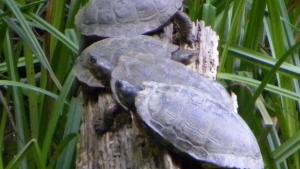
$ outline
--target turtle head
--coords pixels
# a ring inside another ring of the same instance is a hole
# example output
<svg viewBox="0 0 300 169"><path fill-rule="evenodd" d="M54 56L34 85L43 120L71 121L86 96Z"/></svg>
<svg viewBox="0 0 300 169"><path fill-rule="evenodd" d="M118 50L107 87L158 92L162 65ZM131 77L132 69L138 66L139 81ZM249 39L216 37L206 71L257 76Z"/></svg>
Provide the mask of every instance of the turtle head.
<svg viewBox="0 0 300 169"><path fill-rule="evenodd" d="M142 89L138 87L133 85L126 81L122 80L116 80L115 85L116 93L118 98L122 104L123 104L130 109L134 109L135 102L135 98L140 90Z"/></svg>
<svg viewBox="0 0 300 169"><path fill-rule="evenodd" d="M86 65L92 74L98 79L99 79L105 83L103 84L108 84L111 76L111 73L114 67L110 60L106 59L106 57L102 56L101 57L101 53L98 53L97 55L90 53L89 52L86 56Z"/></svg>

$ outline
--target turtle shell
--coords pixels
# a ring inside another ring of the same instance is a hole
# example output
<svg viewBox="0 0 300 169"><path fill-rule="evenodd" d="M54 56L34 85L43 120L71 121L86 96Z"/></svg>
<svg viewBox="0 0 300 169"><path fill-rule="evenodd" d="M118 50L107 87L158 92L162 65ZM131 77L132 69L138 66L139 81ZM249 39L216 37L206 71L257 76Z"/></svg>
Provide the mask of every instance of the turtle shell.
<svg viewBox="0 0 300 169"><path fill-rule="evenodd" d="M103 87L103 85L99 79L95 78L92 72L90 72L89 56L93 56L96 58L101 58L106 60L115 67L120 56L126 54L130 52L141 53L149 53L159 57L171 58L171 53L177 50L178 46L169 43L165 43L159 40L149 36L141 35L129 38L127 37L122 37L108 38L94 43L84 50L77 59L75 66L75 74L78 80L92 87Z"/></svg>
<svg viewBox="0 0 300 169"><path fill-rule="evenodd" d="M177 11L181 8L182 4L182 0L90 0L88 4L84 8L80 9L75 19L75 23L77 27L83 35L87 36L110 37L124 36L131 37L129 36L139 35L147 33L152 32L158 29L168 22Z"/></svg>
<svg viewBox="0 0 300 169"><path fill-rule="evenodd" d="M233 109L233 104L227 92L222 85L213 80L211 80L202 76L196 72L188 69L183 65L177 62L170 59L165 59L151 54L139 53L128 53L128 56L121 56L116 67L114 69L111 74L111 89L114 95L117 96L117 93L115 85L117 80L121 80L126 81L131 84L139 88L142 88L142 83L146 81L151 81L169 84L178 84L188 86L192 86L211 94L213 98L221 103L225 103ZM116 100L121 104L122 104L118 99L116 96Z"/></svg>
<svg viewBox="0 0 300 169"><path fill-rule="evenodd" d="M214 93L192 87L180 85L171 85L153 82L144 83L144 90L139 92L135 99L135 104L138 116L142 121L147 126L153 131L178 150L192 157L197 160L214 164L220 167L258 169L263 169L263 162L260 150L255 137L248 126L238 114L233 112L229 107L226 102L219 102L213 96Z"/></svg>

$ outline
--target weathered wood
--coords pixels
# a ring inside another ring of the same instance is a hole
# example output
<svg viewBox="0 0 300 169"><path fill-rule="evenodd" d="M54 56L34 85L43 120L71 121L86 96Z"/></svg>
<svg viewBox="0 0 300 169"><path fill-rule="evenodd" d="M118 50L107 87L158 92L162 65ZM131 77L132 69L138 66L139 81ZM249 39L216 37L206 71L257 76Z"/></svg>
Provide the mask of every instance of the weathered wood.
<svg viewBox="0 0 300 169"><path fill-rule="evenodd" d="M97 98L96 101L86 100L85 111L82 122L80 140L78 147L78 153L76 163L76 168L79 169L185 169L200 168L199 166L195 166L186 161L179 158L174 158L174 154L172 154L163 146L162 146L147 133L139 123L124 110L117 114L113 122L113 125L109 131L101 135L96 135L94 128L95 123L104 123L103 114L116 105L115 104L111 95L109 92L101 92ZM212 42L217 42L219 37L213 32L212 37L202 39L200 33L200 29L196 29L195 34L201 44L195 44L195 49L197 50L202 49L202 45L206 44L205 40L209 38L209 43L212 43L211 39L217 39ZM165 41L172 38L171 31L173 27L166 28L166 35L160 36ZM192 68L199 71L199 63L203 63L198 61ZM198 60L205 56L207 52L200 51L200 57ZM213 62L207 61L216 65L217 65L214 58ZM209 51L215 56L216 51ZM208 49L216 50L215 46ZM202 30L211 28L207 28L201 27ZM200 28L197 22L196 27ZM205 35L205 37L209 37L211 35ZM217 68L209 68L210 70Z"/></svg>
<svg viewBox="0 0 300 169"><path fill-rule="evenodd" d="M124 110L118 114L114 120L114 123L110 130L102 135L97 135L94 130L94 124L102 120L102 115L107 109L115 104L110 93L101 93L98 98L98 102L88 101L84 108L86 109L81 129L81 138L78 149L79 151L77 159L77 168L80 169L177 169L168 154L166 150L161 148L153 139L149 138L147 134L140 125L134 121L136 120L131 120L130 114Z"/></svg>
<svg viewBox="0 0 300 169"><path fill-rule="evenodd" d="M214 31L209 27L205 27L205 25L203 21L198 22L198 21L194 23L194 31L193 33L198 41L199 42L194 44L194 50L200 51L197 60L195 64L191 64L189 67L194 70L198 72L202 75L211 79L216 79L217 71L217 69L219 65L219 61L218 44L219 38L215 31Z"/></svg>

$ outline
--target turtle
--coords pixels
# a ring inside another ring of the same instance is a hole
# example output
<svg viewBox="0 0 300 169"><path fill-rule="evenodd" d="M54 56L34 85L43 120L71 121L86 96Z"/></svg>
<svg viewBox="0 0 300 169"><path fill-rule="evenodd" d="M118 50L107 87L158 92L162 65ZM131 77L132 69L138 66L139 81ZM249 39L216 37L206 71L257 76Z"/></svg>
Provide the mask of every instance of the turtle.
<svg viewBox="0 0 300 169"><path fill-rule="evenodd" d="M246 123L237 113L233 113L229 105L225 102L219 102L213 97L212 92L189 86L184 85L160 83L151 81L147 81L143 82L143 86L136 86L125 81L121 80L117 80L115 84L118 96L123 103L130 107L132 111L150 132L157 136L178 153L178 152L203 163L212 164L217 167L236 168L259 169L263 169L264 166L261 153L255 137Z"/></svg>
<svg viewBox="0 0 300 169"><path fill-rule="evenodd" d="M226 102L232 102L226 98L230 97L229 96L225 88L221 85L215 81L204 77L196 72L187 68L187 67L182 64L167 58L158 56L150 53L133 52L129 52L123 55L118 55L116 58L112 55L110 50L104 51L93 54L82 54L82 60L77 64L82 66L85 71L89 72L90 76L98 82L98 86L109 88L109 86L115 95L115 89L114 84L116 80L124 80L128 81L134 85L141 86L143 81L153 81L166 83L173 84L179 84L196 87L204 90L212 92L214 97L219 100L223 100ZM80 69L78 68L77 78L80 77ZM82 53L90 53L88 48Z"/></svg>
<svg viewBox="0 0 300 169"><path fill-rule="evenodd" d="M143 34L151 34L158 31L170 22L173 18L179 27L179 31L182 35L182 39L190 45L196 38L192 35L192 23L189 17L179 9L182 7L182 0L106 0L90 0L84 7L80 9L75 18L75 24L81 33L86 37L94 41L109 37L130 37Z"/></svg>
<svg viewBox="0 0 300 169"><path fill-rule="evenodd" d="M172 59L186 65L195 61L199 53L196 51L184 49L180 49L177 45L170 44L162 41L153 37L144 35L138 35L133 37L120 37L108 38L94 43L85 49L80 55L77 59L75 66L75 73L78 80L92 87L104 87L100 80L94 77L87 67L90 66L89 62L94 59L90 58L96 58L101 57L107 59L108 64L112 64L112 67L115 67L120 56L130 52L143 53L148 53L154 55L158 57L162 57Z"/></svg>
<svg viewBox="0 0 300 169"><path fill-rule="evenodd" d="M132 52L125 55L119 57L117 64L113 64L108 60L100 55L98 57L90 56L88 69L92 72L94 77L101 80L105 86L109 86L114 95L116 95L116 90L114 85L117 80L124 80L136 86L142 86L143 81L152 81L170 84L179 84L188 86L192 86L211 93L213 97L221 102L225 102L233 108L233 102L229 99L229 94L223 86L214 80L209 79L201 75L194 71L189 69L184 65L172 60L161 57L157 57L156 55L145 53L136 53ZM116 97L117 102L118 102L122 105L117 99Z"/></svg>

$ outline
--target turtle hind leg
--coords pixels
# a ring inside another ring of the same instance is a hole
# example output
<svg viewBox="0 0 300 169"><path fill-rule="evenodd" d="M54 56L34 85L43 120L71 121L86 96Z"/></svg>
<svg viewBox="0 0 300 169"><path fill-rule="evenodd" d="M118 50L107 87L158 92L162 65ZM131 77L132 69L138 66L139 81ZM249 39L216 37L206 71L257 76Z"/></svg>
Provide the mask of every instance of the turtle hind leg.
<svg viewBox="0 0 300 169"><path fill-rule="evenodd" d="M196 38L195 37L192 32L192 25L193 25L191 20L188 15L181 11L177 11L174 17L174 21L176 25L177 24L179 28L179 32L182 40L190 46L192 46L192 45Z"/></svg>
<svg viewBox="0 0 300 169"><path fill-rule="evenodd" d="M198 51L191 50L179 49L172 53L171 59L175 61L179 62L183 64L188 65L195 62L197 60L199 53Z"/></svg>

